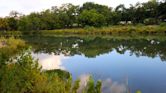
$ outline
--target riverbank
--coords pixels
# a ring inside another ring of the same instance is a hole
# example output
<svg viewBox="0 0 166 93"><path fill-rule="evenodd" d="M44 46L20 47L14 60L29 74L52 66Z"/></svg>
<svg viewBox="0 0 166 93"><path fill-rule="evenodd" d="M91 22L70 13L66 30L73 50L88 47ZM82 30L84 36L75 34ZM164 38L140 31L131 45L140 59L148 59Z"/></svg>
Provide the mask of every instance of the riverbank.
<svg viewBox="0 0 166 93"><path fill-rule="evenodd" d="M163 34L161 35L166 34L166 26L154 25L144 26L140 25L132 26L128 25L126 26L117 26L103 27L99 28L91 27L79 28L63 29L50 30L34 31L12 31L0 32L0 36L10 36L14 35L14 36L31 35L76 35L74 34L79 35L110 35L123 34L121 35L125 34L130 35L137 34L146 35L161 34Z"/></svg>
<svg viewBox="0 0 166 93"><path fill-rule="evenodd" d="M94 34L105 35L120 34L156 34L165 33L166 35L166 26L161 27L163 26L152 25L154 26L119 26L103 27L99 28L89 27L77 29L70 29L54 30L48 30L42 31L42 34L46 35L47 34Z"/></svg>

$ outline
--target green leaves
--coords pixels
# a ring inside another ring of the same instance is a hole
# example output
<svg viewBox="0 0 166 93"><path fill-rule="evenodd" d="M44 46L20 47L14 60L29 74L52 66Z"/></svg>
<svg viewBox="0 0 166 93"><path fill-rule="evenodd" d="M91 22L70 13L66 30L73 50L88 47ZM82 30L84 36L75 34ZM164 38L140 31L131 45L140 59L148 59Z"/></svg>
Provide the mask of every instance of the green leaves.
<svg viewBox="0 0 166 93"><path fill-rule="evenodd" d="M3 31L8 29L8 25L7 20L6 18L0 18L0 30L4 30Z"/></svg>
<svg viewBox="0 0 166 93"><path fill-rule="evenodd" d="M88 25L91 26L99 27L105 24L105 19L103 15L99 13L95 10L94 9L92 10L85 10L81 13L79 17L80 23L84 26Z"/></svg>

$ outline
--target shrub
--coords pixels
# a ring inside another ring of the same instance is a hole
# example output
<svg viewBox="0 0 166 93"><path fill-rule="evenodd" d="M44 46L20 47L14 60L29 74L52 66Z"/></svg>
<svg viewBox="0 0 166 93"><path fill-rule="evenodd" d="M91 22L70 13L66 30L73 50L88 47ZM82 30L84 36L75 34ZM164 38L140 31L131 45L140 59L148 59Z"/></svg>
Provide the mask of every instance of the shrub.
<svg viewBox="0 0 166 93"><path fill-rule="evenodd" d="M166 22L163 22L161 23L160 24L161 27L166 27Z"/></svg>
<svg viewBox="0 0 166 93"><path fill-rule="evenodd" d="M95 27L91 26L85 26L84 29L88 31L95 31Z"/></svg>
<svg viewBox="0 0 166 93"><path fill-rule="evenodd" d="M144 25L145 24L139 23L135 26L139 27L146 26Z"/></svg>
<svg viewBox="0 0 166 93"><path fill-rule="evenodd" d="M145 25L152 25L157 24L157 20L154 18L148 18L144 20Z"/></svg>

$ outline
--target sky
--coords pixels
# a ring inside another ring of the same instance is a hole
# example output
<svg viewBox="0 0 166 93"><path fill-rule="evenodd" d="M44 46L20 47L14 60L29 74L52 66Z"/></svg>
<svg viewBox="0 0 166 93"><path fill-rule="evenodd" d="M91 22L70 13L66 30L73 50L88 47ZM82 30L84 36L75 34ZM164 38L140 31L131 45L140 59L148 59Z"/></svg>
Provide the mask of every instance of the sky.
<svg viewBox="0 0 166 93"><path fill-rule="evenodd" d="M100 4L106 5L110 7L115 7L120 4L125 4L128 8L129 4L136 4L138 2L146 2L149 0L0 0L0 17L4 17L9 15L10 11L15 10L24 14L29 14L31 12L39 12L45 9L48 9L52 7L50 6L60 6L61 4L70 3L74 4L75 5L81 5L86 2L94 2Z"/></svg>

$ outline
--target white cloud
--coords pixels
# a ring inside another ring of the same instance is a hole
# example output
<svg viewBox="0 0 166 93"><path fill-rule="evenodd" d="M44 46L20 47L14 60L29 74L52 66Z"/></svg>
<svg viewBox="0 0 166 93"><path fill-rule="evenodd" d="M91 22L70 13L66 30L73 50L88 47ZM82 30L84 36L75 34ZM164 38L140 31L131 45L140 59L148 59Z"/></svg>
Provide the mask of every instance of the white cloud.
<svg viewBox="0 0 166 93"><path fill-rule="evenodd" d="M149 0L0 0L0 16L6 16L8 15L10 11L15 10L20 12L24 14L27 14L34 11L42 11L40 10L51 8L51 6L60 6L62 4L67 3L71 3L75 5L81 5L85 2L93 2L114 7L120 4L126 4L124 5L129 6L129 4L134 4L139 1L140 2L145 2Z"/></svg>

